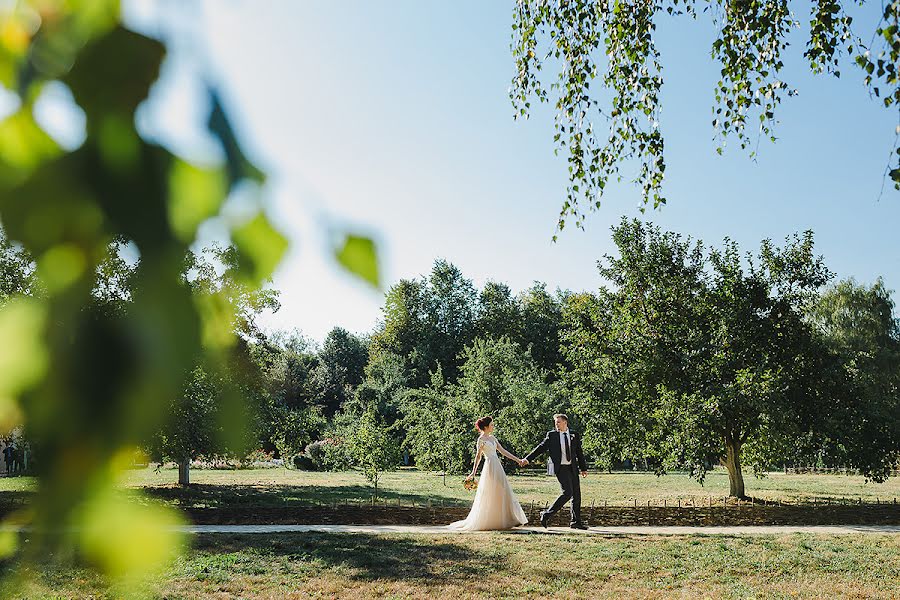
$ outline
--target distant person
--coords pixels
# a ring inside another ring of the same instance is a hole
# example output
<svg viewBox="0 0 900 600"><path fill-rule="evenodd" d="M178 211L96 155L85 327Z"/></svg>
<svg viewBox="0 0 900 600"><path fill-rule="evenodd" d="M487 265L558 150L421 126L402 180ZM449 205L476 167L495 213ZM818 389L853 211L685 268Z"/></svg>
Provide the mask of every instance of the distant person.
<svg viewBox="0 0 900 600"><path fill-rule="evenodd" d="M23 466L23 448L18 444L13 443L12 446L12 474L17 475L21 473Z"/></svg>
<svg viewBox="0 0 900 600"><path fill-rule="evenodd" d="M6 471L8 475L12 474L13 465L14 463L13 450L12 445L8 443L5 446L3 450L3 455Z"/></svg>

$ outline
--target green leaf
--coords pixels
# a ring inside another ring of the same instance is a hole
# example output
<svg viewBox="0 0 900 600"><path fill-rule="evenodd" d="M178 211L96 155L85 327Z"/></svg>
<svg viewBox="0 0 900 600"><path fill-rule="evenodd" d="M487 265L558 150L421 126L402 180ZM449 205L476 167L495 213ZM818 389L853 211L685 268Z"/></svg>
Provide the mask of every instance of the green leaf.
<svg viewBox="0 0 900 600"><path fill-rule="evenodd" d="M23 107L18 111L0 122L0 189L11 187L21 182L35 169L46 161L59 155L61 150L54 140L40 128L34 119L30 108Z"/></svg>
<svg viewBox="0 0 900 600"><path fill-rule="evenodd" d="M379 271L376 246L371 238L348 233L344 238L342 244L335 248L335 256L341 266L351 273L364 280L376 288L380 288L380 275Z"/></svg>
<svg viewBox="0 0 900 600"><path fill-rule="evenodd" d="M174 164L169 174L169 204L168 209L170 222L174 232L182 241L189 242L194 239L197 228L206 220L217 214L227 194L227 185L224 172L220 169L204 169L178 159Z"/></svg>
<svg viewBox="0 0 900 600"><path fill-rule="evenodd" d="M231 188L245 178L262 183L265 179L265 174L250 161L243 152L238 139L224 109L219 94L211 87L208 91L212 108L208 122L208 129L221 141L226 160L226 167Z"/></svg>
<svg viewBox="0 0 900 600"><path fill-rule="evenodd" d="M242 269L251 279L254 284L260 284L271 276L287 249L289 244L286 238L274 228L264 214L260 213L254 218L232 231L232 238L241 255L240 259Z"/></svg>
<svg viewBox="0 0 900 600"><path fill-rule="evenodd" d="M71 90L76 102L86 113L89 128L110 116L132 116L140 103L147 98L150 88L158 77L161 63L165 55L165 47L159 42L121 27L117 27L108 33L97 39L82 51L71 70L63 79Z"/></svg>

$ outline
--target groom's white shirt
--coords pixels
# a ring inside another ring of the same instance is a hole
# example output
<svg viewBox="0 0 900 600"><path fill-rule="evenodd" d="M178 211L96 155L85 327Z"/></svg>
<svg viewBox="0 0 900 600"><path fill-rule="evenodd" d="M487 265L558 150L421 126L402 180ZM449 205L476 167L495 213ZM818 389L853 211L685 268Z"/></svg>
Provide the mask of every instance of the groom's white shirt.
<svg viewBox="0 0 900 600"><path fill-rule="evenodd" d="M567 459L566 456L566 442L568 438L570 451L571 453L571 439L569 439L570 432L568 430L565 432L560 432L561 456L561 465L571 465L571 458Z"/></svg>

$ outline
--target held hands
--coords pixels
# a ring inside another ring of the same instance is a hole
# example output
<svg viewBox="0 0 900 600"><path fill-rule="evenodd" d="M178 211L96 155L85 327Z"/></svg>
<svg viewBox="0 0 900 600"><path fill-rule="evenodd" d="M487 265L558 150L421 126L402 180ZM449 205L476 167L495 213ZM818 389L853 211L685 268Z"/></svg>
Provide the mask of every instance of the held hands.
<svg viewBox="0 0 900 600"><path fill-rule="evenodd" d="M524 459L520 459L517 461L520 467L523 467L529 464L529 462L528 460L523 458Z"/></svg>

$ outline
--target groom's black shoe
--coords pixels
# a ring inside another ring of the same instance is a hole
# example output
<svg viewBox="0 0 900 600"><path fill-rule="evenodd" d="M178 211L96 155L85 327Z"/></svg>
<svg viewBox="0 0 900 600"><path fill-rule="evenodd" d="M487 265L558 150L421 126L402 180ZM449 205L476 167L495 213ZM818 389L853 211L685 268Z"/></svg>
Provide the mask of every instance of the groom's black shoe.
<svg viewBox="0 0 900 600"><path fill-rule="evenodd" d="M584 530L588 530L589 528L588 526L583 523L580 522L570 523L570 527L574 529Z"/></svg>
<svg viewBox="0 0 900 600"><path fill-rule="evenodd" d="M547 528L551 515L548 513L542 511L540 514L540 524L545 528Z"/></svg>

